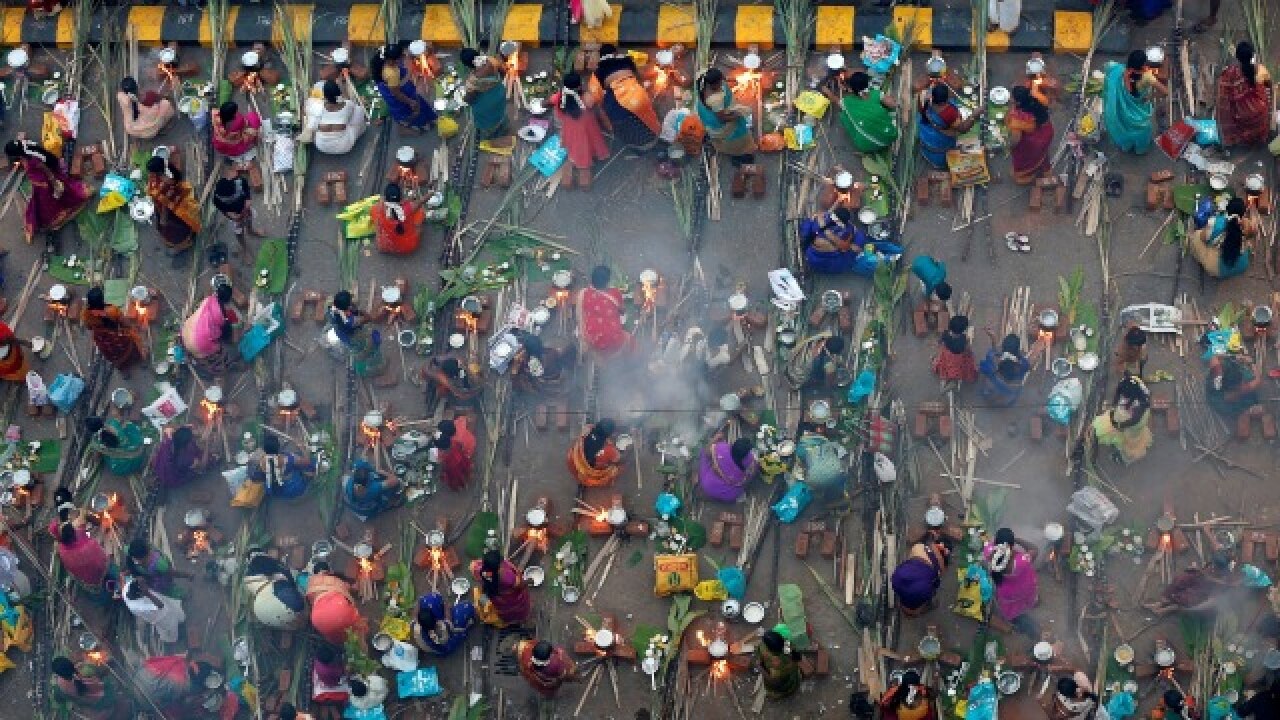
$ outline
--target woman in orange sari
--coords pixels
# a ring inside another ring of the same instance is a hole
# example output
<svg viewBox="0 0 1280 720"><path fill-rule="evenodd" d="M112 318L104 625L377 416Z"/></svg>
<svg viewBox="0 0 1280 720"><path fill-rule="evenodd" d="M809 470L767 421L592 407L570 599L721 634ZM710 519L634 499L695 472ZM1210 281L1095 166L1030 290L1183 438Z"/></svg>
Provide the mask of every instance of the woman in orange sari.
<svg viewBox="0 0 1280 720"><path fill-rule="evenodd" d="M1235 54L1238 64L1227 67L1219 77L1217 93L1217 119L1223 147L1260 144L1266 141L1270 132L1270 118L1272 82L1266 67L1258 61L1254 47L1248 41L1237 44Z"/></svg>
<svg viewBox="0 0 1280 720"><path fill-rule="evenodd" d="M631 343L633 337L623 326L622 318L625 312L624 299L619 289L609 287L611 272L607 266L597 266L591 272L591 286L583 289L578 296L577 306L580 338L591 350L602 356L613 355Z"/></svg>
<svg viewBox="0 0 1280 720"><path fill-rule="evenodd" d="M147 192L157 206L156 225L168 254L175 255L191 247L194 236L202 227L200 208L190 184L178 169L173 167L166 156L158 155L151 158L146 165L149 173Z"/></svg>
<svg viewBox="0 0 1280 720"><path fill-rule="evenodd" d="M572 445L567 454L567 464L569 470L579 484L586 487L601 487L611 485L621 472L621 456L612 439L616 428L614 422L609 419L601 419Z"/></svg>
<svg viewBox="0 0 1280 720"><path fill-rule="evenodd" d="M634 61L627 52L619 52L615 45L603 45L600 50L600 55L594 74L604 91L602 108L611 125L614 136L634 151L642 151L651 148L656 142L661 128L650 97L638 79L639 71Z"/></svg>
<svg viewBox="0 0 1280 720"><path fill-rule="evenodd" d="M29 369L29 363L22 350L20 341L16 337L13 330L6 324L0 321L0 380L12 382L25 382L26 376Z"/></svg>
<svg viewBox="0 0 1280 720"><path fill-rule="evenodd" d="M127 379L130 365L143 357L140 339L135 328L125 324L124 316L119 307L105 303L102 287L94 287L89 290L86 296L86 306L81 317L81 325L91 332L94 344L107 360Z"/></svg>
<svg viewBox="0 0 1280 720"><path fill-rule="evenodd" d="M377 248L382 252L390 254L408 254L413 252L419 247L425 215L421 205L412 201L402 201L402 190L398 184L392 183L387 185L381 200L372 207L371 214L375 223Z"/></svg>
<svg viewBox="0 0 1280 720"><path fill-rule="evenodd" d="M30 243L37 232L54 232L70 222L90 201L92 195L84 183L71 177L62 167L61 161L37 142L19 139L8 142L4 148L8 161L21 165L31 187L31 196L27 203L24 216L25 239Z"/></svg>
<svg viewBox="0 0 1280 720"><path fill-rule="evenodd" d="M1049 154L1054 137L1054 129L1047 107L1025 87L1017 86L1012 90L1013 106L1007 116L1006 121L1011 137L1012 148L1011 152L1014 178L1018 184L1030 184L1049 169Z"/></svg>

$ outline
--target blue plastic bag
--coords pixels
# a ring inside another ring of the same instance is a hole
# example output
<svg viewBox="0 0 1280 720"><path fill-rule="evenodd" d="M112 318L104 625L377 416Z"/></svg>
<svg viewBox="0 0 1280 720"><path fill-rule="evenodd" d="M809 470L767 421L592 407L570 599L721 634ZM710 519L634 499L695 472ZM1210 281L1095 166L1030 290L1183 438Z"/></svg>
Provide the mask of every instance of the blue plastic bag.
<svg viewBox="0 0 1280 720"><path fill-rule="evenodd" d="M66 374L59 374L54 379L48 390L49 401L59 410L64 413L69 413L84 390L85 383L79 376Z"/></svg>
<svg viewBox="0 0 1280 720"><path fill-rule="evenodd" d="M549 177L557 171L568 157L568 150L562 147L559 134L548 137L529 158L529 163L545 177Z"/></svg>
<svg viewBox="0 0 1280 720"><path fill-rule="evenodd" d="M1118 692L1109 699L1106 705L1106 709L1108 714L1112 720L1125 720L1136 712L1137 706L1136 701L1129 692Z"/></svg>
<svg viewBox="0 0 1280 720"><path fill-rule="evenodd" d="M1204 119L1186 118L1186 122L1194 128L1196 132L1195 139L1196 143L1202 146L1211 146L1220 144L1220 136L1216 120L1209 118Z"/></svg>
<svg viewBox="0 0 1280 720"><path fill-rule="evenodd" d="M772 508L775 514L782 523L793 523L812 500L812 493L807 484L801 481L796 481L788 489L782 498Z"/></svg>
<svg viewBox="0 0 1280 720"><path fill-rule="evenodd" d="M342 717L347 720L388 720L383 706L379 705L367 710L361 710L348 705L344 708Z"/></svg>
<svg viewBox="0 0 1280 720"><path fill-rule="evenodd" d="M1214 205L1211 199L1207 196L1202 196L1197 203L1193 216L1194 223L1197 228L1204 228L1214 214Z"/></svg>
<svg viewBox="0 0 1280 720"><path fill-rule="evenodd" d="M1244 586L1252 588L1267 588L1272 585L1272 581L1268 575L1262 570L1254 565L1245 563L1241 567Z"/></svg>
<svg viewBox="0 0 1280 720"><path fill-rule="evenodd" d="M981 564L974 562L968 565L966 569L966 580L976 581L979 586L983 603L986 604L990 602L994 595L994 585L988 572Z"/></svg>
<svg viewBox="0 0 1280 720"><path fill-rule="evenodd" d="M660 516L675 517L679 512L682 506L680 498L670 493L663 492L655 499L655 511Z"/></svg>
<svg viewBox="0 0 1280 720"><path fill-rule="evenodd" d="M982 679L969 691L965 720L995 720L997 707L997 695L994 685L990 679Z"/></svg>
<svg viewBox="0 0 1280 720"><path fill-rule="evenodd" d="M1206 352L1201 356L1203 360L1207 361L1218 355L1224 355L1228 353L1228 347L1234 330L1230 328L1226 329L1210 331L1206 333L1205 337L1208 346Z"/></svg>
<svg viewBox="0 0 1280 720"><path fill-rule="evenodd" d="M725 567L719 569L717 573L717 578L721 583L730 597L740 600L745 596L746 586L746 579L744 574L738 567Z"/></svg>
<svg viewBox="0 0 1280 720"><path fill-rule="evenodd" d="M876 372L870 369L864 369L859 374L851 386L847 393L847 401L852 404L856 404L860 403L874 391L877 377Z"/></svg>
<svg viewBox="0 0 1280 720"><path fill-rule="evenodd" d="M901 52L901 45L896 41L878 33L874 40L876 44L885 43L888 49L887 53L877 59L873 59L864 52L860 58L870 73L881 76L886 75L899 60Z"/></svg>
<svg viewBox="0 0 1280 720"><path fill-rule="evenodd" d="M437 669L433 667L424 667L411 672L399 672L396 677L398 697L402 699L417 697L433 697L442 693L442 689L439 683Z"/></svg>
<svg viewBox="0 0 1280 720"><path fill-rule="evenodd" d="M1223 696L1216 696L1208 700L1206 707L1206 720L1240 720L1240 716L1234 711L1233 705L1227 697Z"/></svg>

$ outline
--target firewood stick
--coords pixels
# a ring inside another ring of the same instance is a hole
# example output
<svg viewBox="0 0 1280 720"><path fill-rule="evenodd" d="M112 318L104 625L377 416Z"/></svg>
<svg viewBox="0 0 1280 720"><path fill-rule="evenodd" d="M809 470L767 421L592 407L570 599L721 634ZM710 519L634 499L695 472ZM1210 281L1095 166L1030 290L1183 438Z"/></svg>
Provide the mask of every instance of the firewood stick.
<svg viewBox="0 0 1280 720"><path fill-rule="evenodd" d="M580 700L574 711L573 716L578 718L586 700L591 694L601 670L600 665L596 665L593 669Z"/></svg>

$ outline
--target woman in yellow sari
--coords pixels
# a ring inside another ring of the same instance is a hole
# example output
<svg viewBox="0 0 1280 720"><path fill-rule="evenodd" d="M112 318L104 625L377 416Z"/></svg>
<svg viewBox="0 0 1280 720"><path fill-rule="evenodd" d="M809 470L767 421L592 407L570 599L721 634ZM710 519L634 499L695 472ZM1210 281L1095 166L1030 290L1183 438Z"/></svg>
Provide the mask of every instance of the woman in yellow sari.
<svg viewBox="0 0 1280 720"><path fill-rule="evenodd" d="M168 253L175 255L190 248L195 234L201 231L202 225L199 206L190 183L185 180L181 172L170 164L166 155L152 156L146 165L149 173L147 193L157 205L156 224Z"/></svg>
<svg viewBox="0 0 1280 720"><path fill-rule="evenodd" d="M567 455L567 463L569 470L580 485L587 487L602 487L611 485L621 472L621 456L612 439L616 428L614 422L609 419L602 419L572 445Z"/></svg>

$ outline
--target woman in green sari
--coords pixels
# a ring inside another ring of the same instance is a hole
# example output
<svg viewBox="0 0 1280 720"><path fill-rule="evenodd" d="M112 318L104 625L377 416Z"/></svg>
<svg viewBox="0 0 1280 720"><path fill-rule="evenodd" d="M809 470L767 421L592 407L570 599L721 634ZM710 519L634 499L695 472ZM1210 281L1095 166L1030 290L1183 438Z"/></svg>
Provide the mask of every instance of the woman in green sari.
<svg viewBox="0 0 1280 720"><path fill-rule="evenodd" d="M762 634L761 644L757 646L757 658L763 674L763 683L769 698L773 700L785 699L797 691L802 680L798 662L799 654L791 650L789 642L775 629Z"/></svg>
<svg viewBox="0 0 1280 720"><path fill-rule="evenodd" d="M896 102L891 98L883 96L880 90L871 88L869 75L861 71L853 73L846 78L845 85L848 92L841 102L840 120L855 149L860 153L873 154L887 150L898 139L898 130L894 113Z"/></svg>
<svg viewBox="0 0 1280 720"><path fill-rule="evenodd" d="M1142 50L1135 50L1129 56L1125 64L1111 62L1107 68L1102 91L1103 101L1103 126L1114 144L1123 151L1144 155L1152 146L1154 131L1154 96L1167 94L1167 89L1157 78L1153 70L1147 66L1146 56Z"/></svg>
<svg viewBox="0 0 1280 720"><path fill-rule="evenodd" d="M470 48L463 48L459 53L459 59L469 72L465 82L464 99L472 110L472 117L478 139L490 140L506 135L508 128L506 87L502 60L482 55Z"/></svg>
<svg viewBox="0 0 1280 720"><path fill-rule="evenodd" d="M95 439L91 448L102 456L104 464L112 474L124 476L140 471L146 461L146 456L142 430L139 426L131 422L123 422L115 418L109 418L104 421L99 418L88 418L85 423Z"/></svg>

